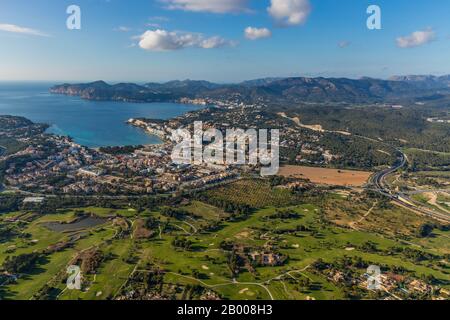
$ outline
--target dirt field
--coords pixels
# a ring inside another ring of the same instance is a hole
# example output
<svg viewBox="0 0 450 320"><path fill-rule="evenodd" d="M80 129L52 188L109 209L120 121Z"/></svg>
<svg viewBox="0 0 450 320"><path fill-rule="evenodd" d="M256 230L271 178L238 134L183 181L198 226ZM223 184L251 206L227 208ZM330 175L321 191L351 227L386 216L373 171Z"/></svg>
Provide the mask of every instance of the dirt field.
<svg viewBox="0 0 450 320"><path fill-rule="evenodd" d="M318 168L299 166L285 166L280 168L279 175L287 177L291 177L309 179L312 183L322 184L344 186L353 186L358 187L364 185L372 174L371 172L358 171L342 170L322 168Z"/></svg>

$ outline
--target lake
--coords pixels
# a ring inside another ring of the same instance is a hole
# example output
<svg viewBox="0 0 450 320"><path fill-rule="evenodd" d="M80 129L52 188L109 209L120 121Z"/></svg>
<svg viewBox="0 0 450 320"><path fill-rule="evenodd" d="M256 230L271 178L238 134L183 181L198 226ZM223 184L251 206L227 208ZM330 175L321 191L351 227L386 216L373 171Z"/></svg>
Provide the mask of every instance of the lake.
<svg viewBox="0 0 450 320"><path fill-rule="evenodd" d="M97 226L101 225L107 222L107 219L94 217L86 217L75 222L67 224L67 223L52 222L44 223L42 225L54 232L69 232L87 229L93 228Z"/></svg>
<svg viewBox="0 0 450 320"><path fill-rule="evenodd" d="M50 94L47 90L56 83L10 83L0 82L0 115L22 116L38 123L46 123L51 126L47 132L72 137L76 143L89 147L137 145L156 144L161 142L158 137L150 135L139 129L124 123L130 118L140 118L169 119L183 114L187 112L200 109L201 106L171 103L133 103L102 101L90 101L75 97Z"/></svg>

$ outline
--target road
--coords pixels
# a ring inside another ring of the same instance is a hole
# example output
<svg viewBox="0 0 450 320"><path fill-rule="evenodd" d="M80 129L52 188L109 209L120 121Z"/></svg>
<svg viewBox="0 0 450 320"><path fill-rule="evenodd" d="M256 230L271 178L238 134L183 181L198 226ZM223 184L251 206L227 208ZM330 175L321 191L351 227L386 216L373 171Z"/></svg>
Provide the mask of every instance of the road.
<svg viewBox="0 0 450 320"><path fill-rule="evenodd" d="M450 222L450 216L442 212L433 211L422 206L411 199L406 194L398 193L400 194L395 194L386 186L384 182L387 176L398 171L407 164L407 157L400 149L396 148L399 155L397 163L392 167L377 173L372 176L369 182L367 189L376 191L388 197L398 204L421 214L447 223ZM354 134L348 134L359 138L367 140L372 142L381 143L389 147L393 147L393 146L378 140L360 135ZM295 122L297 125L302 126L299 120L287 117L286 114L278 114L282 117L287 118ZM342 135L347 135L348 133L340 131L328 131L329 132L333 132ZM374 189L370 189L370 185L376 188ZM328 132L325 130L321 130L319 131Z"/></svg>
<svg viewBox="0 0 450 320"><path fill-rule="evenodd" d="M110 200L120 200L139 199L144 197L153 196L152 194L146 195L120 195L116 196L102 195L74 195L66 194L56 195L41 193L28 192L16 187L9 187L8 190L24 196L33 197L57 198L68 199L87 199ZM241 176L237 175L236 177L221 181L216 183L208 184L202 187L186 190L187 193L198 192L207 190L241 180ZM169 197L177 193L177 191L173 191L168 193L158 194L157 193L156 197Z"/></svg>
<svg viewBox="0 0 450 320"><path fill-rule="evenodd" d="M6 152L6 148L0 145L0 157ZM4 189L4 187L2 183L0 181L0 191L1 193Z"/></svg>
<svg viewBox="0 0 450 320"><path fill-rule="evenodd" d="M368 184L376 188L374 190L388 197L393 201L398 204L409 209L426 216L446 223L450 223L450 216L442 212L434 211L424 207L417 203L406 194L404 193L394 193L385 183L385 179L390 175L396 172L402 168L406 165L408 161L406 155L398 149L399 157L397 162L394 166L390 168L377 173L372 176Z"/></svg>
<svg viewBox="0 0 450 320"><path fill-rule="evenodd" d="M377 173L371 177L370 184L374 185L379 191L383 191L389 194L390 194L390 191L385 188L384 181L386 177L395 172L396 172L402 168L407 164L407 158L405 154L404 154L400 151L398 151L400 156L396 164L392 167L383 171Z"/></svg>

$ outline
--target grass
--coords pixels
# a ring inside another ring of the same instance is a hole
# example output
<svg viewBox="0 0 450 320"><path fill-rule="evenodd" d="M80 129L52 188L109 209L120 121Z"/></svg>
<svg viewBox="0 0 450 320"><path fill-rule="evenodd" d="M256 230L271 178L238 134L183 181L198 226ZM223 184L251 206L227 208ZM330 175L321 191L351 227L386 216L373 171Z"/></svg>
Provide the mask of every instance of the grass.
<svg viewBox="0 0 450 320"><path fill-rule="evenodd" d="M421 172L414 173L419 176L431 177L444 178L450 178L450 171L421 171Z"/></svg>
<svg viewBox="0 0 450 320"><path fill-rule="evenodd" d="M355 211L349 218L357 218L373 205L372 200L360 201L336 193L331 199L311 200L309 204L292 205L285 208L297 213L299 217L295 219L266 219L278 210L275 206L267 206L254 212L245 220L222 223L222 228L215 232L201 232L187 236L180 229L167 230L159 236L152 239L136 241L129 236L118 239L113 239L117 229L108 224L95 229L82 231L83 238L72 248L49 255L47 261L37 266L30 275L7 287L7 299L29 299L46 284L50 283L62 292L59 299L104 299L114 297L134 269L144 269L150 264L166 272L164 279L166 285L178 285L195 284L210 288L224 297L231 299L270 299L270 294L276 299L344 299L343 290L322 276L311 272L310 265L319 259L331 262L345 256L357 256L375 264L404 267L420 276L432 275L439 279L450 281L447 271L436 265L431 266L406 260L402 255L384 254L394 247L413 248L436 254L449 254L450 232L435 231L432 238L416 238L411 231L408 238L395 236L391 231L397 229L413 230L423 219L396 207L378 208L361 224L361 230L353 230L323 221L327 216L327 208L346 208L347 205ZM286 265L274 267L256 267L256 274L242 270L238 276L232 277L227 265L227 253L220 248L221 242L226 240L254 247L261 247L270 242L276 245L277 250L290 258ZM6 258L5 249L14 244L17 248L13 255L43 250L49 245L66 239L71 235L50 231L42 226L43 221L70 221L74 216L74 211L66 210L54 215L45 215L24 226L18 227L24 232L30 233L37 242L33 244L26 240L15 238L0 244L0 263ZM64 290L65 269L76 254L95 245L106 255L112 257L102 263L95 275L85 275L88 284L85 292ZM198 226L212 220L217 220L227 216L221 209L195 201L182 208L196 216L194 224ZM84 208L84 212L91 212L101 216L118 214L132 220L139 215L135 211L98 208ZM184 236L193 242L193 250L189 251L175 248L171 243L178 236ZM316 290L305 290L300 288L296 279L307 277L314 283ZM375 243L380 253L366 253L359 248L368 241ZM181 224L182 222L162 216L157 212L143 212L140 217L153 215L173 224ZM261 191L250 192L250 201L263 205ZM286 233L285 230L294 230L299 226L306 226L310 231ZM130 253L134 251L135 263L127 263ZM266 190L267 186L259 182L256 190ZM243 183L230 188L234 191L247 185ZM234 196L236 200L245 201L241 193ZM279 196L276 190L270 196Z"/></svg>
<svg viewBox="0 0 450 320"><path fill-rule="evenodd" d="M4 151L4 155L9 155L14 154L26 148L27 144L12 138L0 138L0 147L2 147L6 149L6 151Z"/></svg>
<svg viewBox="0 0 450 320"><path fill-rule="evenodd" d="M223 217L229 216L228 215L228 214L217 208L213 206L197 201L193 201L192 203L182 208L185 210L191 213L201 217L203 219L213 221L218 221Z"/></svg>
<svg viewBox="0 0 450 320"><path fill-rule="evenodd" d="M428 205L428 201L431 200L426 196L422 194L415 194L411 196L412 199L423 204Z"/></svg>
<svg viewBox="0 0 450 320"><path fill-rule="evenodd" d="M63 250L46 256L45 261L37 265L29 274L24 277L19 279L16 284L8 286L8 299L26 300L29 299L58 274L64 271L72 259L78 252L97 244L107 238L112 237L115 231L110 229L104 229L102 226L92 230L85 230L80 233L81 239L76 242L74 247ZM51 245L67 240L76 233L65 233L53 232L41 225L43 223L51 221L66 222L73 220L74 216L73 211L63 211L57 214L41 216L32 222L25 225L25 227L18 228L24 233L30 234L32 238L26 239L22 239L18 237L4 243L0 243L0 264L2 264L8 255L13 256L35 252L41 252ZM7 249L16 248L10 253L6 253ZM22 213L14 213L17 215Z"/></svg>
<svg viewBox="0 0 450 320"><path fill-rule="evenodd" d="M84 275L91 283L87 290L83 292L75 290L70 291L66 290L60 297L61 300L76 300L80 299L87 300L96 300L109 298L113 297L127 279L134 267L134 266L123 261L127 256L132 244L130 239L116 240L111 244L105 247L100 247L105 254L110 254L113 258L103 263L95 276L89 275Z"/></svg>
<svg viewBox="0 0 450 320"><path fill-rule="evenodd" d="M84 250L99 242L101 238L110 236L111 234L110 230L101 231L95 232L91 235L79 241L74 248L51 254L46 262L47 263L37 265L32 272L31 275L27 275L25 278L19 279L17 283L8 287L10 293L9 299L20 300L28 300L43 287L50 282L61 272L65 270L71 260L76 256L77 252Z"/></svg>
<svg viewBox="0 0 450 320"><path fill-rule="evenodd" d="M284 235L279 240L283 245L281 251L291 257L288 266L257 268L257 276L244 272L237 277L237 281L241 283L262 283L287 271L303 269L320 258L330 261L343 256L359 256L374 263L397 266L401 265L420 275L432 275L443 280L449 277L441 271L433 270L426 266L411 262L405 261L403 257L392 257L376 254L369 254L358 250L350 251L344 250L348 246L358 247L370 240L378 245L379 250L387 250L395 246L405 247L406 245L387 238L365 232L353 231L332 227L319 227L317 220L318 213L313 205L294 206L297 212L303 215L299 220L291 221L275 221L270 223L271 230L293 227L298 224L304 224L317 229L322 233L322 237L316 237L306 233L300 236ZM219 249L220 242L224 240L230 240L256 246L261 246L267 241L258 239L257 235L261 234L260 229L266 229L268 225L262 218L275 212L275 207L259 210L247 220L239 222L227 223L222 230L213 234L196 235L189 238L199 247L195 252L175 250L170 244L172 236L165 235L164 240L153 242L149 246L153 260L161 269L178 274L178 281L187 276L192 276L192 272L196 270L204 276L203 282L210 286L219 286L215 290L229 298L236 297L237 289L244 287L239 284L230 284L223 287L219 285L231 282L231 277L225 265L226 260L223 253ZM342 291L324 279L320 280L321 285L325 290L311 292L309 296L317 299L334 298L342 298ZM291 298L284 294L284 285L270 283L269 288L276 298L285 299ZM265 299L265 293L256 290L253 299L260 298ZM292 294L297 298L306 296L293 290ZM209 270L204 270L205 265ZM171 274L170 279L175 276Z"/></svg>

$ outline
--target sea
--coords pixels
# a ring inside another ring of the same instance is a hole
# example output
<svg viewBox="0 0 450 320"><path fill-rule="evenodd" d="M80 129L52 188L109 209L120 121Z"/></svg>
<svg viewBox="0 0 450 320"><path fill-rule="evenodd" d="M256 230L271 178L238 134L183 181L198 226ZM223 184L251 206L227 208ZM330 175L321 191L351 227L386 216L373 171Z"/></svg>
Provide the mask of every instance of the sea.
<svg viewBox="0 0 450 320"><path fill-rule="evenodd" d="M105 146L116 146L157 144L161 142L159 138L149 134L138 128L126 124L127 119L140 117L165 120L178 116L190 111L197 110L203 107L196 105L169 103L136 103L101 101L89 101L76 97L53 94L49 93L49 88L57 83L29 82L0 82L0 115L22 116L36 123L45 123L51 126L46 132L60 135L69 136L77 143L84 146L94 148Z"/></svg>

